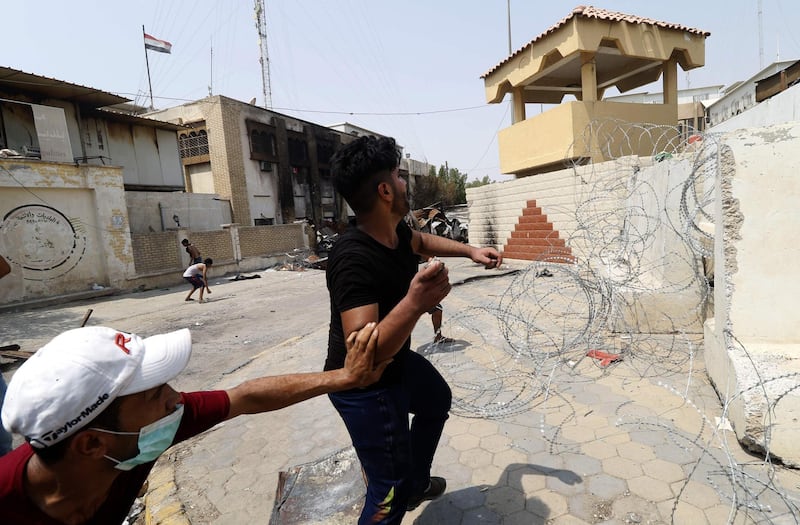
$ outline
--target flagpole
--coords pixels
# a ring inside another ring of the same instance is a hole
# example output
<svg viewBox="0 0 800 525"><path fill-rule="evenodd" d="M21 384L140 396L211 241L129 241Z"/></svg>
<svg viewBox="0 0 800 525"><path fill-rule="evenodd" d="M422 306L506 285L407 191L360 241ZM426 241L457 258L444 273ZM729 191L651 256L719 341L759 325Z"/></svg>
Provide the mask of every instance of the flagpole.
<svg viewBox="0 0 800 525"><path fill-rule="evenodd" d="M154 110L153 98L153 94L150 74L149 65L149 61L147 52L147 48L144 44L145 34L145 27L146 26L142 25L143 35L143 43L146 61L146 65L147 71L148 81L150 97L150 110Z"/></svg>

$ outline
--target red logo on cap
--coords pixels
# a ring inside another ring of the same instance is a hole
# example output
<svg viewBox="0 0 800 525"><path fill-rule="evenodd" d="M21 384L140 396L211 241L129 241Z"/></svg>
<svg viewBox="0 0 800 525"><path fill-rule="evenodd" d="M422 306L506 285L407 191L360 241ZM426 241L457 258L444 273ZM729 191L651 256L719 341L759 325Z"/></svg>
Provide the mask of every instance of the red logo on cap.
<svg viewBox="0 0 800 525"><path fill-rule="evenodd" d="M127 354L130 354L130 349L126 348L125 344L131 341L131 338L126 338L122 333L118 333L115 340L115 344Z"/></svg>

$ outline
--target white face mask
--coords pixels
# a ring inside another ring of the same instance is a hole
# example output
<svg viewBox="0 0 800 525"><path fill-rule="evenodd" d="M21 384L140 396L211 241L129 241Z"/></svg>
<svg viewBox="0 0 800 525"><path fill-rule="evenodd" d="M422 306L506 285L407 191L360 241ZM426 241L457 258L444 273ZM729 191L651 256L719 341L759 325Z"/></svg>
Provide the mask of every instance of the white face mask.
<svg viewBox="0 0 800 525"><path fill-rule="evenodd" d="M109 456L103 456L116 464L114 468L125 471L129 471L136 466L154 461L172 445L181 421L184 410L183 404L177 404L174 412L169 415L141 428L139 432L119 432L96 428L93 430L119 435L138 435L138 445L139 453L132 458L122 461L116 459Z"/></svg>

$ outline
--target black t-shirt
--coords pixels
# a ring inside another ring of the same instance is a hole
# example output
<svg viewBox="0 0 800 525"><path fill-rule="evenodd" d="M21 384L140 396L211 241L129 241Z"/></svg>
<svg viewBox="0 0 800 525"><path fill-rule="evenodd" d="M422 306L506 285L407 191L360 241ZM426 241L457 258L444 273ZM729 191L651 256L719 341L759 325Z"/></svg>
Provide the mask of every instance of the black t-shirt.
<svg viewBox="0 0 800 525"><path fill-rule="evenodd" d="M410 283L418 269L417 257L413 252L410 244L412 232L402 220L397 226L398 246L393 249L386 247L356 227L350 227L336 242L329 255L326 274L327 286L330 294L331 314L328 349L325 371L343 368L346 354L341 316L342 312L358 307L377 303L379 308L379 320L385 318L407 293ZM371 387L377 388L398 382L402 361L410 348L410 338L408 338L382 376L381 380Z"/></svg>

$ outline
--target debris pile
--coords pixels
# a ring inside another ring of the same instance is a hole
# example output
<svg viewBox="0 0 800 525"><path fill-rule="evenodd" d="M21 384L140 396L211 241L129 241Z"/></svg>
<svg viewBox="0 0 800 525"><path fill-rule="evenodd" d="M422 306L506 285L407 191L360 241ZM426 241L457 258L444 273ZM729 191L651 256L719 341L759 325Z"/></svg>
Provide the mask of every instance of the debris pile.
<svg viewBox="0 0 800 525"><path fill-rule="evenodd" d="M411 224L409 225L420 231L455 240L459 242L468 243L468 223L463 223L455 216L448 217L443 210L436 207L426 207L411 212L417 225Z"/></svg>

